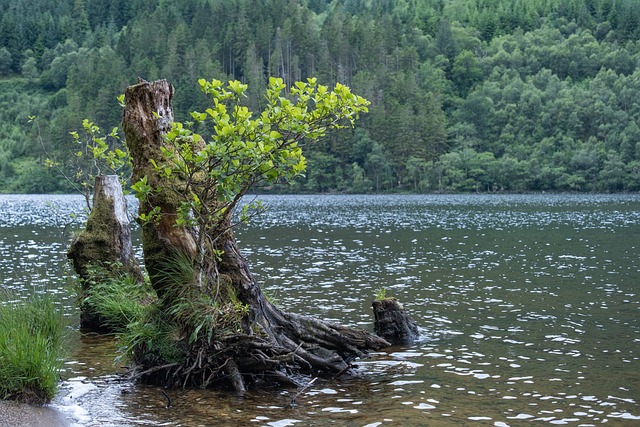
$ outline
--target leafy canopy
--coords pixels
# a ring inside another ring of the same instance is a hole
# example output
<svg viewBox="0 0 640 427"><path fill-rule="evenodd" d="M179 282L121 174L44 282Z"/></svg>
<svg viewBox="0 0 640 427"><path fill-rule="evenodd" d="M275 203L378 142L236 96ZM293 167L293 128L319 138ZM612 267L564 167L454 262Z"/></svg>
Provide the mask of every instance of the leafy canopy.
<svg viewBox="0 0 640 427"><path fill-rule="evenodd" d="M360 113L368 112L369 101L352 93L347 86L337 83L333 90L318 84L314 77L304 82L297 82L288 90L282 79L271 77L265 94L266 106L261 113L253 113L243 104L248 86L237 81L229 81L226 85L218 80L199 80L201 90L211 98L212 106L205 111L191 113L194 123L173 123L162 149L162 162L152 161L155 171L180 201L180 207L176 225L197 226L214 240L216 233L223 232L222 222L227 219L242 197L254 186L266 186L281 182L287 182L304 173L306 162L300 144L318 140L330 130L354 124ZM132 187L140 199L150 200L149 196L167 189L152 188L144 177ZM241 220L247 220L249 211L260 207L258 203L245 205ZM210 135L206 138L194 131L195 127L209 129ZM156 209L155 215L163 214ZM142 219L154 220L150 217Z"/></svg>

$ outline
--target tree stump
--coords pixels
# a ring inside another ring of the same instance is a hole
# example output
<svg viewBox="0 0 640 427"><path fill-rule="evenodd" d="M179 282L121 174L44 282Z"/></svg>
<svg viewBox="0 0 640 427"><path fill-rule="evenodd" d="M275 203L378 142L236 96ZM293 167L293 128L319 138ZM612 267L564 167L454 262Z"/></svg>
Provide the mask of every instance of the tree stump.
<svg viewBox="0 0 640 427"><path fill-rule="evenodd" d="M143 247L145 263L151 284L161 300L160 319L177 333L171 334L179 341L170 343L179 355L171 360L163 359L162 353L150 358L147 347L141 346L133 363L140 372L139 378L148 382L171 386L190 386L205 387L215 384L227 384L241 394L248 385L258 381L297 384L301 374L341 374L349 369L351 361L366 354L368 350L376 350L390 345L386 340L367 332L280 310L266 299L239 250L231 226L231 212L220 218L219 228L224 233L198 247L198 227L175 224L180 201L176 192L185 187L178 176L165 176L153 165L163 165L162 149L170 150L163 145L173 117L171 106L173 87L165 80L141 83L127 88L123 124L127 144L132 157L134 183L145 176L149 186L158 190L140 204L140 214L147 214L160 207L160 218L142 224ZM179 311L179 305L193 304L189 311ZM201 273L206 277L189 277L188 271ZM173 269L180 269L180 274L166 274ZM192 324L193 319L199 319L199 326ZM239 315L239 322L229 320Z"/></svg>
<svg viewBox="0 0 640 427"><path fill-rule="evenodd" d="M95 177L93 206L86 223L85 229L73 239L67 253L68 258L72 261L73 266L80 279L82 286L81 302L88 288L96 278L92 276L92 270L99 268L105 279L117 277L125 274L132 275L140 284L143 280L143 274L134 257L127 206L118 177L113 175ZM81 327L99 331L105 331L109 329L98 316L81 303Z"/></svg>
<svg viewBox="0 0 640 427"><path fill-rule="evenodd" d="M417 326L413 320L409 318L401 304L394 298L385 298L373 302L374 320L374 330L376 334L382 337L393 345L399 345L410 344L419 337L419 332Z"/></svg>

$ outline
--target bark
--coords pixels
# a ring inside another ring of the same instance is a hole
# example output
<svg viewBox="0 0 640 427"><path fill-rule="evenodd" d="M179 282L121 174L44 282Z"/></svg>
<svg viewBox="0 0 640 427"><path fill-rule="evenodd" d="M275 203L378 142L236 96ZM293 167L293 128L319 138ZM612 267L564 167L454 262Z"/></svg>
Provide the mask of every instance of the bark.
<svg viewBox="0 0 640 427"><path fill-rule="evenodd" d="M419 337L419 332L416 324L410 319L397 299L393 298L387 298L380 300L373 301L374 320L374 331L393 345L397 345L410 344Z"/></svg>
<svg viewBox="0 0 640 427"><path fill-rule="evenodd" d="M131 239L131 233L127 210L127 206L118 177L114 175L95 177L93 207L88 217L84 230L74 238L68 250L67 255L80 279L82 286L82 292L81 299L95 280L112 278L127 274L135 278L140 284L143 280L142 272L135 259ZM81 327L101 331L109 329L102 319L81 303Z"/></svg>
<svg viewBox="0 0 640 427"><path fill-rule="evenodd" d="M227 228L231 218L223 218L218 228L226 231L209 245L198 245L198 230L192 227L175 227L175 221L181 185L173 175L171 182L160 176L151 165L151 158L159 165L163 161L160 149L173 117L171 106L173 87L164 80L149 83L143 81L126 89L126 105L123 115L123 127L133 163L133 181L146 175L148 184L161 192L140 203L140 213L149 213L156 205L161 208L162 216L159 221L142 224L144 258L151 284L162 300L162 311L172 313L180 295L196 295L198 291L212 296L219 311L239 304L246 308L234 331L224 324L225 319L221 318L219 328L209 337L191 342L185 339L181 342L184 358L176 363L157 362L157 367L141 356L138 360L139 377L166 385L187 385L204 387L214 383L225 382L241 394L247 385L261 380L289 384L296 383L299 374L321 372L339 374L346 372L355 358L362 357L370 350L376 350L390 345L385 340L367 332L280 310L267 300L252 275L246 260L240 253L232 230ZM171 289L166 280L167 265L180 265L185 259L194 264L193 271L203 272L206 282L205 286L198 286L199 281L195 277L182 283L180 292ZM213 250L223 250L222 257L216 260ZM188 336L191 331L186 330L183 335ZM211 307L200 307L205 311Z"/></svg>
<svg viewBox="0 0 640 427"><path fill-rule="evenodd" d="M152 188L165 189L162 193L155 195L140 203L139 214L149 214L154 207L159 206L163 214L157 224L142 224L142 241L145 267L150 278L151 282L159 297L164 296L160 278L165 260L174 256L175 250L194 258L196 251L195 241L187 229L174 227L177 210L175 197L170 190L173 186L155 172L151 162L152 159L161 163L162 155L160 150L165 135L170 129L173 118L171 103L174 88L165 79L151 83L144 82L128 88L126 92L126 103L122 123L132 163L132 182L136 182L146 176L149 184Z"/></svg>

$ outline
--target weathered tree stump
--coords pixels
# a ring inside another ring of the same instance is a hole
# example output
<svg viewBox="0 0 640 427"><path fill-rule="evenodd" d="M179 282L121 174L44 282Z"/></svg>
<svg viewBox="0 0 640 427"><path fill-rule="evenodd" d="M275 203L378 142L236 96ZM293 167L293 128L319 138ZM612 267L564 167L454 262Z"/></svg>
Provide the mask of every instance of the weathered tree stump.
<svg viewBox="0 0 640 427"><path fill-rule="evenodd" d="M146 357L147 348L141 347L134 363L140 373L139 378L164 385L205 387L217 383L225 383L241 394L247 385L259 381L296 384L300 374L314 374L321 372L339 375L349 369L351 361L366 354L368 350L376 350L390 345L384 339L364 331L304 316L281 311L266 299L239 250L230 226L232 211L220 219L219 229L224 231L212 241L205 240L205 246L197 247L198 228L187 225L176 226L175 219L180 204L176 193L182 186L177 176L163 176L153 164L161 165L165 160L161 150L173 119L171 104L174 88L166 81L142 82L126 89L126 104L123 116L123 128L132 158L134 182L144 177L152 188L161 190L140 203L140 213L147 215L155 208L160 207L160 218L141 224L145 264L151 284L162 301L160 315L164 322L172 322L180 342L174 343L182 357L172 361ZM211 305L194 308L205 314L218 315L227 307L241 307L244 311L235 332L224 326L224 314L207 335L197 333L187 319L176 317L176 309L184 295L189 295L190 301L211 299ZM183 273L185 261L193 266L193 271L204 272L205 279L185 278L178 284L174 281L167 283L167 270L179 265Z"/></svg>
<svg viewBox="0 0 640 427"><path fill-rule="evenodd" d="M373 302L374 320L374 329L375 333L394 345L410 344L419 337L418 327L413 320L409 318L404 309L397 299L393 298L384 298Z"/></svg>
<svg viewBox="0 0 640 427"><path fill-rule="evenodd" d="M97 268L105 279L117 277L123 274L131 275L139 282L143 282L143 274L135 259L132 246L130 225L127 212L127 206L118 177L114 175L98 176L95 180L93 206L86 223L85 229L74 238L67 253L68 258L72 261L74 269L80 278L82 289L81 301L92 281L96 280L95 273ZM100 331L108 331L108 327L104 324L101 318L81 303L81 326L85 328Z"/></svg>

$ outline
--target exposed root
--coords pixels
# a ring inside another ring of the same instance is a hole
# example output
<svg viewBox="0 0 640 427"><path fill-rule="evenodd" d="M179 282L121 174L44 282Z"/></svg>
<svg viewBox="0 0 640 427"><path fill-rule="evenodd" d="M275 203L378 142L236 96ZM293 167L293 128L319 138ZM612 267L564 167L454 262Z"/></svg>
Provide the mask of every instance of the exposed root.
<svg viewBox="0 0 640 427"><path fill-rule="evenodd" d="M303 387L301 388L291 400L289 404L285 407L291 408L297 406L297 398L307 389L319 378L317 377L316 377L311 380Z"/></svg>
<svg viewBox="0 0 640 427"><path fill-rule="evenodd" d="M259 381L279 384L300 386L299 376L325 374L335 377L341 376L352 367L351 363L355 358L364 357L368 349L379 349L389 345L386 341L365 332L295 314L285 313L269 304L267 313L270 321L254 325L260 331L252 334L239 333L223 336L213 342L199 341L191 345L184 363L165 365L147 369L135 376L145 381L165 385L188 387L208 387L215 384L227 384L239 395L243 395L249 385Z"/></svg>
<svg viewBox="0 0 640 427"><path fill-rule="evenodd" d="M232 386L238 396L244 396L246 390L243 378L241 373L237 365L233 359L228 359L224 366L224 371L229 377Z"/></svg>
<svg viewBox="0 0 640 427"><path fill-rule="evenodd" d="M161 390L161 391L163 395L167 401L166 409L171 408L172 404L172 401L170 397L166 392L165 390Z"/></svg>

